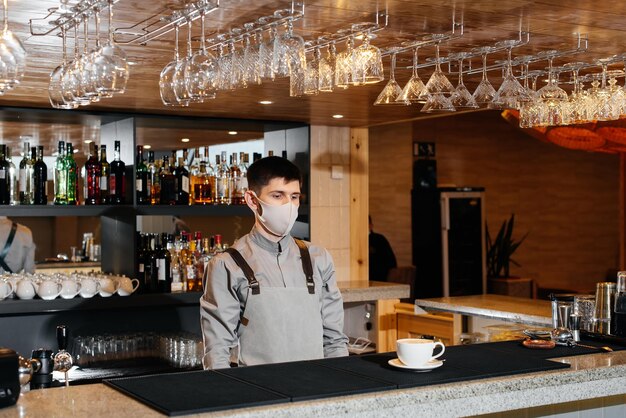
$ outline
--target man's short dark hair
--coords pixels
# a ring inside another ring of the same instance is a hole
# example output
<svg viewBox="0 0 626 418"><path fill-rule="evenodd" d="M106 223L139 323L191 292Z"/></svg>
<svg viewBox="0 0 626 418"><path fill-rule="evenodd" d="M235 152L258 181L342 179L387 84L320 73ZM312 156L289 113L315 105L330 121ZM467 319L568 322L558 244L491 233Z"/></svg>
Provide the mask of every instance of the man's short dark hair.
<svg viewBox="0 0 626 418"><path fill-rule="evenodd" d="M283 178L286 183L297 181L302 184L302 177L299 168L288 159L276 156L270 156L258 160L248 167L247 175L248 185L249 189L259 194L264 186L268 185L271 180L275 178Z"/></svg>

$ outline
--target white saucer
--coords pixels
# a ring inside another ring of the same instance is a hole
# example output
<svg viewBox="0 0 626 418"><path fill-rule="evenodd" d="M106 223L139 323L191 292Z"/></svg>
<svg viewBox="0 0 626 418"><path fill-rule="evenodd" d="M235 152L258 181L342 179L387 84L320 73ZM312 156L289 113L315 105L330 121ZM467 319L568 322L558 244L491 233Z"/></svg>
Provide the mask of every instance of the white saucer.
<svg viewBox="0 0 626 418"><path fill-rule="evenodd" d="M423 365L415 367L408 366L401 362L397 357L388 361L388 364L394 367L403 369L414 370L429 370L437 368L443 365L443 361L435 359L431 360Z"/></svg>

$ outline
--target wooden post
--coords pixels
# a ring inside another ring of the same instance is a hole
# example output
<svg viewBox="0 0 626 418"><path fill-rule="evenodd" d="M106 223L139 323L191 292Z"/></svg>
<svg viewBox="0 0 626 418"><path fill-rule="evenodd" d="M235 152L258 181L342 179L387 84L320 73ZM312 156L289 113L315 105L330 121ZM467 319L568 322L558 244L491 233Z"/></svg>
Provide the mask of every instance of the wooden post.
<svg viewBox="0 0 626 418"><path fill-rule="evenodd" d="M369 188L368 149L368 128L352 128L351 132L350 151L350 188L351 192L350 207L350 282L357 282L368 281L369 247L368 243L369 227L368 217L369 211Z"/></svg>

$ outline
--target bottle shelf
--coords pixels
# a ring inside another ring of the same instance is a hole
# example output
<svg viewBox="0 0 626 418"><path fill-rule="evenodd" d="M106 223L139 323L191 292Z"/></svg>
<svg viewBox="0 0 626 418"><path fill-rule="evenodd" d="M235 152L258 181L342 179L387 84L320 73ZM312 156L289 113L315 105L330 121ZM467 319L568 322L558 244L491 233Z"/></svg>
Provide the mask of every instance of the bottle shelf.
<svg viewBox="0 0 626 418"><path fill-rule="evenodd" d="M137 215L161 215L184 216L253 216L252 211L245 205L193 205L189 206L163 205L139 205L135 206L131 205L81 205L75 206L53 205L18 205L14 206L4 205L0 205L0 215L6 216L25 217L70 216L104 216Z"/></svg>
<svg viewBox="0 0 626 418"><path fill-rule="evenodd" d="M14 316L84 310L107 310L140 309L148 307L164 307L191 306L198 305L202 292L186 292L184 293L152 294L135 294L123 297L116 295L106 298L97 295L91 298L76 297L71 299L58 298L53 300L32 299L28 300L8 299L0 300L0 316Z"/></svg>

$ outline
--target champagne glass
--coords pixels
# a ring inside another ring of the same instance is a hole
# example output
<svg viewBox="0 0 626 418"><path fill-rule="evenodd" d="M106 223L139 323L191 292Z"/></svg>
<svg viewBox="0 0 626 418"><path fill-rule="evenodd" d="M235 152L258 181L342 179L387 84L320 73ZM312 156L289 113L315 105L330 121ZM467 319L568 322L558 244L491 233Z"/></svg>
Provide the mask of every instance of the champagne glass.
<svg viewBox="0 0 626 418"><path fill-rule="evenodd" d="M463 62L465 58L470 54L461 52L450 58L456 58L458 62L459 71L457 87L450 98L452 106L456 108L478 108L478 105L471 94L468 90L463 81Z"/></svg>
<svg viewBox="0 0 626 418"><path fill-rule="evenodd" d="M398 84L395 79L395 75L396 57L397 51L394 49L392 49L391 60L390 79L379 95L373 105L407 105L411 103L407 102L398 102L396 101L398 97L402 92L402 90Z"/></svg>
<svg viewBox="0 0 626 418"><path fill-rule="evenodd" d="M447 78L441 69L440 64L440 57L439 53L440 41L438 40L435 44L435 49L436 53L435 60L435 70L431 76L426 84L426 88L431 95L433 94L440 93L446 95L450 95L454 92L455 88L454 87ZM443 35L436 34L432 36L435 39L439 39L443 37Z"/></svg>
<svg viewBox="0 0 626 418"><path fill-rule="evenodd" d="M482 105L487 105L492 102L497 92L489 81L487 77L487 54L493 51L492 47L483 47L475 50L480 53L482 57L482 62L483 68L482 75L482 79L473 94L473 97L477 104Z"/></svg>
<svg viewBox="0 0 626 418"><path fill-rule="evenodd" d="M417 71L418 61L418 53L419 47L416 47L413 52L412 76L403 89L397 100L403 103L407 102L414 103L425 103L431 95L419 76Z"/></svg>

